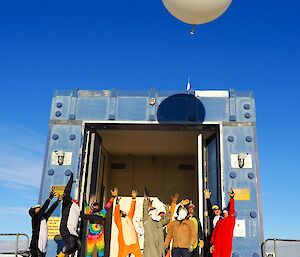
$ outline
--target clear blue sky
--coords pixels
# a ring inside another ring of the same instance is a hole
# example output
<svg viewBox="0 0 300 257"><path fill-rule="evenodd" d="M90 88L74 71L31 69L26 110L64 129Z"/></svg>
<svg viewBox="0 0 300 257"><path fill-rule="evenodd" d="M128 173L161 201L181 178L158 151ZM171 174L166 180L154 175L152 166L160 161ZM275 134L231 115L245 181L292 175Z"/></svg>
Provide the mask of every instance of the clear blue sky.
<svg viewBox="0 0 300 257"><path fill-rule="evenodd" d="M131 90L155 88L159 90L184 90L187 79L191 75L193 87L199 89L221 89L254 90L256 96L262 195L265 231L265 237L300 238L300 219L297 218L300 211L299 196L300 167L299 163L300 127L299 115L300 79L300 36L299 1L294 0L278 1L234 1L227 13L219 19L209 24L197 28L196 35L192 41L188 33L190 28L167 13L160 0L99 1L57 0L47 1L33 0L29 1L3 0L0 5L0 82L1 90L0 115L0 232L30 232L30 221L27 211L37 200L44 153L52 93L56 89L109 89L114 88Z"/></svg>

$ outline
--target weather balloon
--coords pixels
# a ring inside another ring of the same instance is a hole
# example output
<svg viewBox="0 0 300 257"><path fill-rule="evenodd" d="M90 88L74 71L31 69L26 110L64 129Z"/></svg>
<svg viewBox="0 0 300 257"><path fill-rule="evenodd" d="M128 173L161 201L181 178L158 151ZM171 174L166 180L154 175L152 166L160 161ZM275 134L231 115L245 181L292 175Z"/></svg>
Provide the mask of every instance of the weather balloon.
<svg viewBox="0 0 300 257"><path fill-rule="evenodd" d="M170 13L178 19L186 23L193 25L204 24L216 19L224 13L228 8L233 0L162 0L163 4Z"/></svg>

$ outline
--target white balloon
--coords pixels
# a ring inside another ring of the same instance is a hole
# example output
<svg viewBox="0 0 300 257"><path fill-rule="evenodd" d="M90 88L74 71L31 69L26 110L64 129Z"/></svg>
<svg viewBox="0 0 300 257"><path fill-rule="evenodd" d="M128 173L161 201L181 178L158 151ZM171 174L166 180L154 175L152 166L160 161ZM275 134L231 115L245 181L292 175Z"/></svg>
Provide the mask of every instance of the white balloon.
<svg viewBox="0 0 300 257"><path fill-rule="evenodd" d="M228 8L233 0L162 0L164 5L169 12L174 16L180 20L186 23L194 25L202 24L207 23L217 18L223 14Z"/></svg>

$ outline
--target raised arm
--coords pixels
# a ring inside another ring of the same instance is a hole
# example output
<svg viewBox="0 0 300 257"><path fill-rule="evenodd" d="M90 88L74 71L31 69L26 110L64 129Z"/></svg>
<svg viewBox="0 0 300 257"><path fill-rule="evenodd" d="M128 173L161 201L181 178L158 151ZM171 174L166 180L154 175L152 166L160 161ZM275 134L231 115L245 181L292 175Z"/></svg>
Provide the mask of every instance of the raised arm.
<svg viewBox="0 0 300 257"><path fill-rule="evenodd" d="M164 226L168 224L169 224L171 216L171 212L167 210L171 209L170 208L169 205L166 205L166 215L162 218L160 222L161 222L162 226Z"/></svg>
<svg viewBox="0 0 300 257"><path fill-rule="evenodd" d="M234 198L235 194L233 190L231 188L231 191L229 193L230 198L229 205L229 216L235 216L235 211L234 202Z"/></svg>
<svg viewBox="0 0 300 257"><path fill-rule="evenodd" d="M211 192L207 189L205 189L204 192L204 196L206 200L208 212L208 217L211 219L213 219L214 215L214 211L213 213L210 197L211 197Z"/></svg>
<svg viewBox="0 0 300 257"><path fill-rule="evenodd" d="M51 201L51 200L49 197L44 203L41 208L39 212L37 213L41 215L44 214L48 207Z"/></svg>
<svg viewBox="0 0 300 257"><path fill-rule="evenodd" d="M70 197L72 186L73 182L73 178L74 176L72 172L69 179L69 180L65 188L64 193L65 195Z"/></svg>
<svg viewBox="0 0 300 257"><path fill-rule="evenodd" d="M139 193L135 190L133 190L131 194L132 196L131 206L129 211L128 216L131 219L133 219L135 211L136 205L136 198L138 194Z"/></svg>
<svg viewBox="0 0 300 257"><path fill-rule="evenodd" d="M73 173L71 173L71 175L67 184L65 187L63 198L63 206L65 206L69 204L72 200L71 196L70 195L72 187L73 181Z"/></svg>
<svg viewBox="0 0 300 257"><path fill-rule="evenodd" d="M44 215L44 214L46 211L50 203L54 196L54 194L51 190L49 197L48 198L42 206L40 211L37 213L40 215Z"/></svg>
<svg viewBox="0 0 300 257"><path fill-rule="evenodd" d="M113 189L115 190L111 190L112 197L110 199L106 204L102 210L100 211L99 215L103 217L104 218L106 217L107 213L107 212L111 207L115 198L117 197L118 193L118 189L116 188Z"/></svg>
<svg viewBox="0 0 300 257"><path fill-rule="evenodd" d="M88 204L86 199L84 199L84 214L91 214L91 210Z"/></svg>
<svg viewBox="0 0 300 257"><path fill-rule="evenodd" d="M120 199L118 196L116 203L114 215L114 220L118 229L120 230L121 228L121 220L120 207L119 203Z"/></svg>
<svg viewBox="0 0 300 257"><path fill-rule="evenodd" d="M60 201L58 198L53 205L52 203L52 205L47 211L45 214L45 219L48 220L54 211L57 207L59 205Z"/></svg>
<svg viewBox="0 0 300 257"><path fill-rule="evenodd" d="M171 216L172 218L175 212L176 207L178 199L179 199L179 194L175 193L172 195L171 196L171 201L170 210Z"/></svg>
<svg viewBox="0 0 300 257"><path fill-rule="evenodd" d="M89 214L87 215L93 214L89 205L88 202L87 197L85 192L83 195L84 202L83 200L84 206L84 214Z"/></svg>
<svg viewBox="0 0 300 257"><path fill-rule="evenodd" d="M143 220L144 222L150 220L150 217L148 211L149 204L149 200L146 196L144 199L143 206Z"/></svg>

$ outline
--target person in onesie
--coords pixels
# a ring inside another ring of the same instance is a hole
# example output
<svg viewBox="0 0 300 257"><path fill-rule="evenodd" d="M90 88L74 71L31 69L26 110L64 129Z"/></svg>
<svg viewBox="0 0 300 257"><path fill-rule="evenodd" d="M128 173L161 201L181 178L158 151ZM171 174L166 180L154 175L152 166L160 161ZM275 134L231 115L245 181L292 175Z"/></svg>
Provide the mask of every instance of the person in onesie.
<svg viewBox="0 0 300 257"><path fill-rule="evenodd" d="M117 198L115 210L114 215L114 219L118 229L119 234L118 235L118 242L119 246L118 257L126 257L131 254L134 254L135 257L142 257L142 256L138 239L138 236L133 223L133 219L135 211L137 191L133 190L131 196L132 194L132 200L130 209L128 214L121 210L119 205L120 197Z"/></svg>
<svg viewBox="0 0 300 257"><path fill-rule="evenodd" d="M223 212L224 218L218 221L216 226L213 231L211 239L211 248L212 256L215 257L230 257L232 252L232 246L233 234L235 223L235 217L234 198L235 194L232 189L229 193L230 199L228 210L226 208Z"/></svg>
<svg viewBox="0 0 300 257"><path fill-rule="evenodd" d="M175 194L171 195L171 204L169 208L170 216L170 220L166 227L166 233L168 233L168 231L170 228L173 221L175 220L176 212L179 206L183 206L188 204L189 202L189 200L187 199L182 200L179 204L177 203L179 198L179 194L177 193L173 193ZM170 257L171 256L172 244L173 239L170 244L170 246L165 256L168 257Z"/></svg>
<svg viewBox="0 0 300 257"><path fill-rule="evenodd" d="M103 257L104 255L105 240L104 239L104 221L106 217L108 211L111 207L115 198L118 194L118 189L114 188L111 192L112 196L103 209L101 211L99 204L95 201L89 209L86 199L84 203L85 209L85 213L80 216L85 220L89 220L89 224L87 240L86 249L86 257L92 257L94 248L97 247L98 256Z"/></svg>
<svg viewBox="0 0 300 257"><path fill-rule="evenodd" d="M58 257L63 257L66 255L70 255L74 253L79 249L80 249L81 245L77 231L80 214L80 209L78 205L78 201L74 200L70 197L73 181L73 174L72 172L70 178L65 188L63 197L62 208L62 215L60 227L60 232L61 236L65 243L63 250L58 255Z"/></svg>
<svg viewBox="0 0 300 257"><path fill-rule="evenodd" d="M32 219L32 237L30 245L30 252L32 257L43 257L45 256L47 251L48 235L48 230L47 221L57 207L59 203L59 198L48 210L48 207L50 203L54 196L54 194L51 190L49 197L42 206L38 205L31 208L30 207L29 214Z"/></svg>

